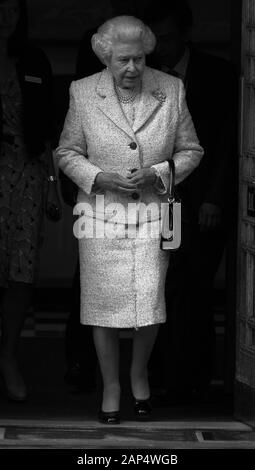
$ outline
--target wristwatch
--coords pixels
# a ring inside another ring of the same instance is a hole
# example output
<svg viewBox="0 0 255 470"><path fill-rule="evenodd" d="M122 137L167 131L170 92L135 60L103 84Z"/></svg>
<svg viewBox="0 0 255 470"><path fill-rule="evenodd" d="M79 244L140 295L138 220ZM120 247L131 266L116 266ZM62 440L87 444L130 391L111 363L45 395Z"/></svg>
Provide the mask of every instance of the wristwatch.
<svg viewBox="0 0 255 470"><path fill-rule="evenodd" d="M57 177L52 175L48 175L50 176L46 176L48 177L46 178L48 182L52 182L56 183L57 181Z"/></svg>

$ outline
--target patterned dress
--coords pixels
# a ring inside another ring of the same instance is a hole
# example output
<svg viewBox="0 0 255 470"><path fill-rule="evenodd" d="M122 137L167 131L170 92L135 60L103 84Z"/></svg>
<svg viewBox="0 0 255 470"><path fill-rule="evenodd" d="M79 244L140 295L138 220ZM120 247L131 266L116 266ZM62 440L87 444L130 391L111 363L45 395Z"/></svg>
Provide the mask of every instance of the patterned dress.
<svg viewBox="0 0 255 470"><path fill-rule="evenodd" d="M0 159L0 286L7 287L10 281L29 283L34 282L38 265L38 253L41 240L45 173L45 167L41 158L32 159L28 157L23 141L22 128L22 96L16 72L14 69L12 74L1 86L1 96L3 115L3 123Z"/></svg>

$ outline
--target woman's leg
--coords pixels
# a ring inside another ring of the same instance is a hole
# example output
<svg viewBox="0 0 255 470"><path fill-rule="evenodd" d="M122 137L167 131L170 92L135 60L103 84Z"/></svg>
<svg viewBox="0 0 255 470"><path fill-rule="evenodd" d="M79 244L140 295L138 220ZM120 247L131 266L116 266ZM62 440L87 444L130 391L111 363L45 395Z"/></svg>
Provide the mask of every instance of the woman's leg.
<svg viewBox="0 0 255 470"><path fill-rule="evenodd" d="M159 325L154 325L150 326L144 327L134 332L133 345L133 351L131 369L131 386L133 395L136 399L141 400L148 399L150 395L150 391L148 379L148 374L147 367L148 363L156 338L158 331Z"/></svg>
<svg viewBox="0 0 255 470"><path fill-rule="evenodd" d="M103 392L102 411L107 412L118 411L119 409L120 394L119 371L119 333L118 329L100 327L94 326L93 329L94 342L100 366L103 382L104 391Z"/></svg>
<svg viewBox="0 0 255 470"><path fill-rule="evenodd" d="M33 285L24 283L12 282L3 294L1 303L2 319L2 335L0 351L0 365L2 373L4 377L6 388L11 397L18 399L26 398L26 388L17 363L17 353L19 340L21 332L25 319L27 311L32 302Z"/></svg>

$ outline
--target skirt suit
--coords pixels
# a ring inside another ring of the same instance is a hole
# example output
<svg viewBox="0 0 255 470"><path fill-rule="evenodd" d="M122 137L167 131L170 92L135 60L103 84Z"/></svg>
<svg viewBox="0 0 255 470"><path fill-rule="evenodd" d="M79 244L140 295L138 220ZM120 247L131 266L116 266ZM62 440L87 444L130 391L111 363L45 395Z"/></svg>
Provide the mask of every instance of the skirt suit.
<svg viewBox="0 0 255 470"><path fill-rule="evenodd" d="M74 212L78 217L74 225L74 234L79 240L79 249L81 276L81 323L114 328L136 328L166 322L164 293L165 277L170 255L160 249L160 229L161 203L166 202L169 180L168 159L174 158L176 169L176 183L180 182L198 165L203 154L185 100L184 88L181 80L150 68L146 67L143 75L141 95L132 121L119 102L114 87L113 78L108 68L94 75L72 83L70 89L70 104L56 153L60 167L79 187L78 197ZM132 168L152 167L156 169L159 183L130 197L110 190L96 195L93 191L93 183L98 173L102 171L118 173L126 177Z"/></svg>

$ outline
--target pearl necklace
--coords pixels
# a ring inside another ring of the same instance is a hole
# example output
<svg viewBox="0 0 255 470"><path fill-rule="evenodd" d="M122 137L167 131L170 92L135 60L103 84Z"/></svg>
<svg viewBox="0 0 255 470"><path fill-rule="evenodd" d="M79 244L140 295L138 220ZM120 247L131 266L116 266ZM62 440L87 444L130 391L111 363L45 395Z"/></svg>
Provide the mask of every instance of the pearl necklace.
<svg viewBox="0 0 255 470"><path fill-rule="evenodd" d="M120 91L120 89L115 83L115 90L119 101L124 104L130 103L134 101L136 97L139 93L139 88L138 90L134 88L132 93L127 96L123 96Z"/></svg>

